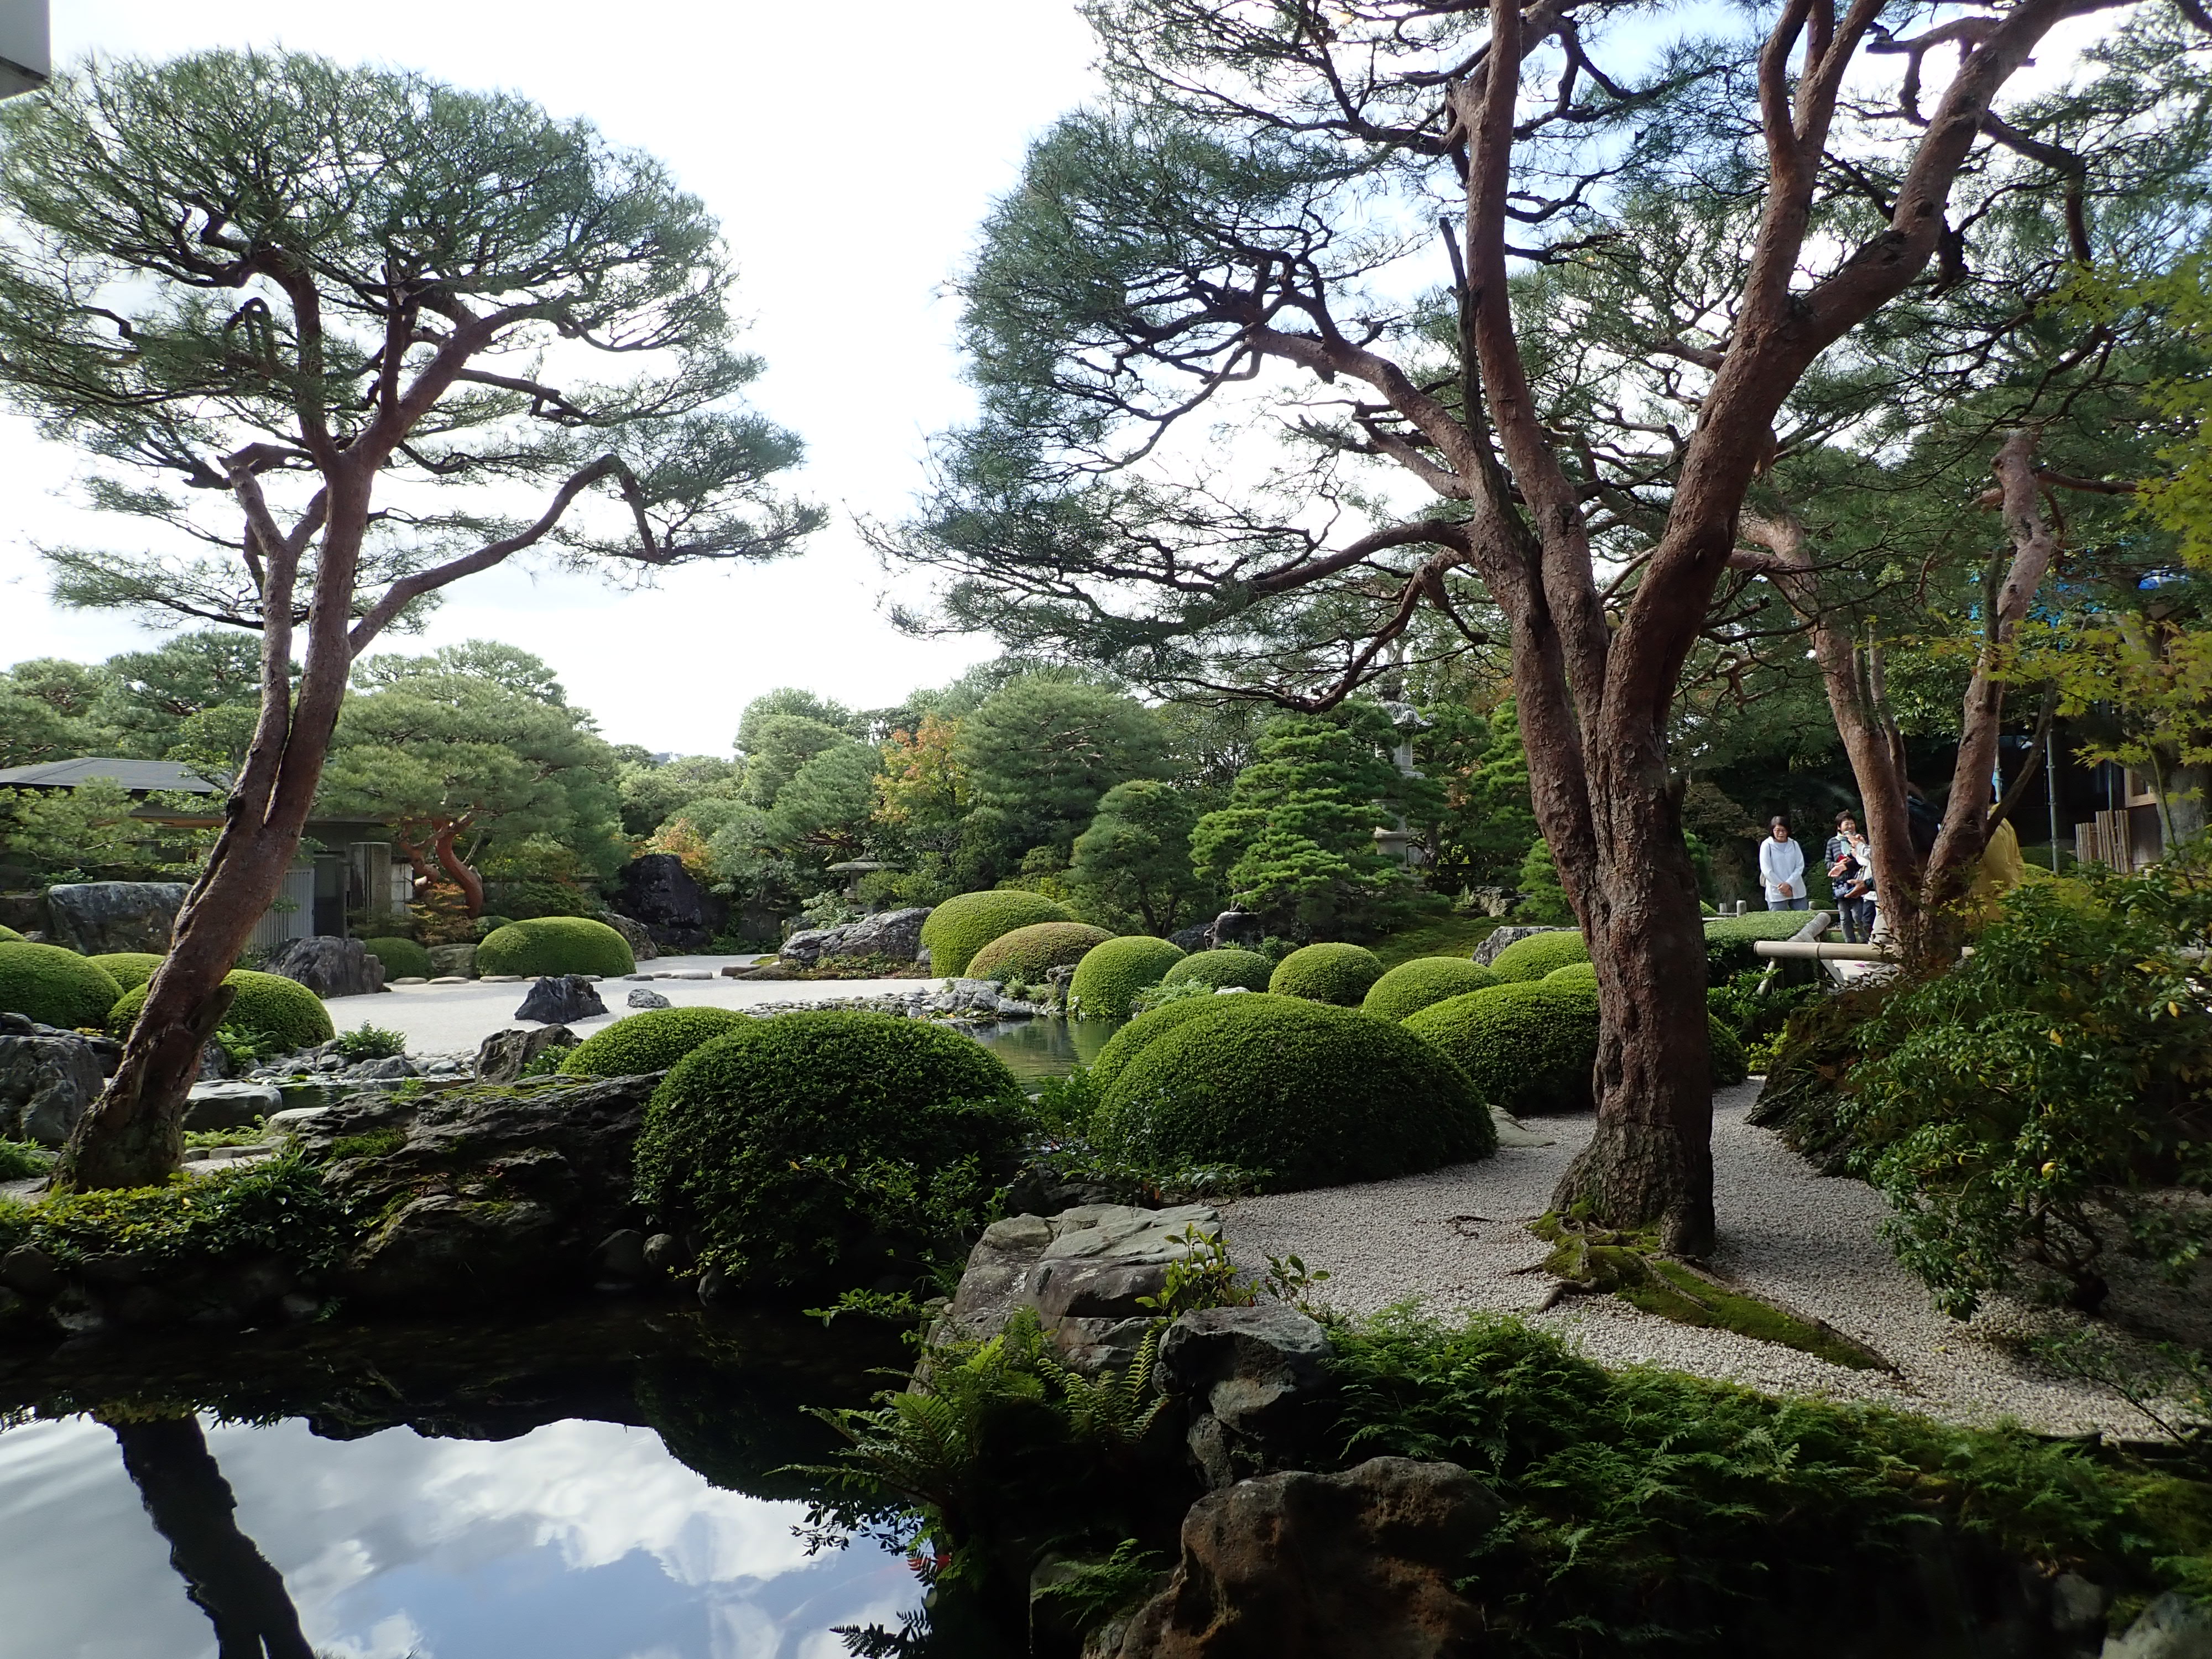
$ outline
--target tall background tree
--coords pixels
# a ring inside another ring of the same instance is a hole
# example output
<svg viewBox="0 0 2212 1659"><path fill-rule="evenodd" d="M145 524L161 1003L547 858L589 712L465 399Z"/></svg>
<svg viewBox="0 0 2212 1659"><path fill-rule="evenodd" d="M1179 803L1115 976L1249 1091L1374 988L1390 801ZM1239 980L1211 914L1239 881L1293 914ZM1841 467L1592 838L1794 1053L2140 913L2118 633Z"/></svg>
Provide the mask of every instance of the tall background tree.
<svg viewBox="0 0 2212 1659"><path fill-rule="evenodd" d="M760 366L732 347L728 265L714 220L652 160L514 97L464 93L405 72L348 69L307 55L207 52L160 64L112 59L77 70L0 113L0 385L12 403L94 461L93 500L137 521L126 550L52 550L60 596L232 623L260 632L258 718L213 853L179 915L173 942L104 1096L81 1120L57 1172L63 1187L132 1186L162 1178L177 1164L181 1103L228 999L221 981L291 864L357 655L453 583L536 548L573 564L649 569L699 559L759 558L791 551L819 516L775 501L764 481L797 459L798 442L735 401ZM137 551L162 532L196 555Z"/></svg>

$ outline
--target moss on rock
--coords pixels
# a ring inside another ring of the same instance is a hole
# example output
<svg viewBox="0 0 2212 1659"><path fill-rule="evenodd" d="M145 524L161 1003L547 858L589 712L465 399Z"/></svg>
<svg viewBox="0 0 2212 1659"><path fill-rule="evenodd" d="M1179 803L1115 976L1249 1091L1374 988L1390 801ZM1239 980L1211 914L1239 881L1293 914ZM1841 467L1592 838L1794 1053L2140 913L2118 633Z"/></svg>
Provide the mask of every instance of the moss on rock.
<svg viewBox="0 0 2212 1659"><path fill-rule="evenodd" d="M988 943L968 963L966 976L1027 984L1041 983L1052 968L1076 966L1092 948L1114 936L1107 930L1076 921L1045 921L1018 927Z"/></svg>
<svg viewBox="0 0 2212 1659"><path fill-rule="evenodd" d="M123 988L107 971L88 958L59 946L17 941L0 942L0 1011L22 1014L43 1024L68 1029L101 1026L123 994Z"/></svg>
<svg viewBox="0 0 2212 1659"><path fill-rule="evenodd" d="M644 1011L622 1018L562 1054L556 1069L562 1073L601 1077L635 1076L668 1069L698 1048L757 1021L755 1017L736 1010L708 1006L693 1006Z"/></svg>
<svg viewBox="0 0 2212 1659"><path fill-rule="evenodd" d="M1419 1010L1450 998L1488 988L1500 982L1494 973L1468 958L1449 957L1417 957L1389 969L1369 988L1360 1006L1369 1015L1399 1022Z"/></svg>
<svg viewBox="0 0 2212 1659"><path fill-rule="evenodd" d="M234 997L222 1024L246 1034L265 1053L291 1053L329 1041L336 1032L322 1001L308 988L289 978L246 969L234 969L222 981L234 989ZM145 1000L147 987L142 985L123 994L107 1014L107 1028L115 1036L126 1036Z"/></svg>
<svg viewBox="0 0 2212 1659"><path fill-rule="evenodd" d="M1310 945L1289 953L1272 973L1267 989L1273 994L1346 1007L1357 1007L1385 970L1374 953L1357 945L1333 942Z"/></svg>
<svg viewBox="0 0 2212 1659"><path fill-rule="evenodd" d="M1495 1124L1462 1073L1437 1051L1384 1020L1309 1000L1271 994L1237 994L1164 1008L1150 1019L1188 1007L1194 1011L1153 1032L1115 1073L1093 1120L1093 1136L1102 1148L1139 1166L1163 1169L1224 1164L1261 1173L1278 1188L1298 1188L1388 1178L1485 1156L1495 1148Z"/></svg>
<svg viewBox="0 0 2212 1659"><path fill-rule="evenodd" d="M538 976L593 974L611 977L635 971L635 961L630 946L619 933L604 923L581 917L552 916L513 921L486 934L477 946L476 964L479 975Z"/></svg>
<svg viewBox="0 0 2212 1659"><path fill-rule="evenodd" d="M1170 969L1184 958L1185 952L1167 940L1138 934L1109 939L1093 947L1079 963L1070 983L1069 1003L1070 1012L1084 1018L1127 1018L1136 994L1160 983Z"/></svg>

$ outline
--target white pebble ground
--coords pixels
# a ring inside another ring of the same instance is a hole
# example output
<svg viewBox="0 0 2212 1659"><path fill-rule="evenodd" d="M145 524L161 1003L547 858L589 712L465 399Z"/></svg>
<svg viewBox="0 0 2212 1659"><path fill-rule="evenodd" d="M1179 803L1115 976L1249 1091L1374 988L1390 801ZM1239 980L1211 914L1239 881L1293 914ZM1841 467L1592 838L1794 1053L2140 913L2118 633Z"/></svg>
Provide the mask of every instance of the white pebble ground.
<svg viewBox="0 0 2212 1659"><path fill-rule="evenodd" d="M1413 1300L1432 1316L1487 1310L1521 1314L1609 1366L1645 1362L1769 1390L1877 1401L1960 1421L1989 1423L2008 1415L2043 1433L2101 1431L2135 1437L2155 1432L2134 1410L2106 1395L2034 1365L2005 1339L2075 1318L1996 1299L1964 1324L1934 1310L1925 1289L1897 1263L1877 1234L1887 1207L1877 1194L1856 1179L1822 1177L1773 1135L1745 1121L1759 1087L1756 1081L1716 1095L1713 1148L1720 1248L1709 1266L1717 1276L1791 1311L1820 1318L1885 1357L1894 1372L1848 1370L1776 1344L1672 1322L1607 1295L1577 1295L1539 1312L1553 1279L1538 1267L1549 1248L1525 1228L1547 1209L1555 1182L1592 1132L1589 1117L1531 1119L1527 1127L1552 1145L1503 1148L1491 1159L1398 1181L1251 1198L1225 1207L1232 1252L1246 1263L1294 1254L1333 1275L1314 1298L1354 1316Z"/></svg>

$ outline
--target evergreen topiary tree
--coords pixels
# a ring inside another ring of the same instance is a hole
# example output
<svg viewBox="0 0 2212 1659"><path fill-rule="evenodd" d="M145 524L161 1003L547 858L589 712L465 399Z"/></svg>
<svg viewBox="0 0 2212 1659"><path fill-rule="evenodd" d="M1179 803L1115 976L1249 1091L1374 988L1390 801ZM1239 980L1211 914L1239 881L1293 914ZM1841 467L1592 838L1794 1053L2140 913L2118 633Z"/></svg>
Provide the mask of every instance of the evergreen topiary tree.
<svg viewBox="0 0 2212 1659"><path fill-rule="evenodd" d="M1387 970L1368 990L1359 1006L1365 1013L1400 1022L1426 1006L1499 983L1499 975L1467 958L1446 957L1418 957Z"/></svg>
<svg viewBox="0 0 2212 1659"><path fill-rule="evenodd" d="M102 1026L124 992L117 981L99 964L63 947L19 941L0 942L0 1011L24 1015L41 1024L64 1029Z"/></svg>
<svg viewBox="0 0 2212 1659"><path fill-rule="evenodd" d="M124 991L146 983L158 969L163 958L160 954L149 952L118 952L94 955L88 958L106 972Z"/></svg>
<svg viewBox="0 0 2212 1659"><path fill-rule="evenodd" d="M985 945L971 960L966 971L970 977L1033 984L1042 982L1052 968L1076 966L1092 948L1113 937L1108 931L1080 922L1040 922L1013 930Z"/></svg>
<svg viewBox="0 0 2212 1659"><path fill-rule="evenodd" d="M1218 989L1229 986L1254 992L1266 991L1274 967L1268 958L1255 951L1231 948L1194 951L1170 967L1162 980L1164 986L1194 981Z"/></svg>
<svg viewBox="0 0 2212 1659"><path fill-rule="evenodd" d="M929 952L931 973L952 978L964 975L976 953L991 942L1018 928L1045 922L1068 922L1073 920L1061 905L1038 894L1016 890L996 890L957 896L935 907L923 924L920 945Z"/></svg>
<svg viewBox="0 0 2212 1659"><path fill-rule="evenodd" d="M1146 933L1164 936L1187 916L1203 914L1214 892L1192 869L1190 842L1198 818L1188 790L1158 781L1139 780L1116 785L1102 798L1089 826L1076 841L1066 880L1088 914L1134 925Z"/></svg>
<svg viewBox="0 0 2212 1659"><path fill-rule="evenodd" d="M362 939L361 944L383 964L388 978L430 977L433 966L428 950L414 939L396 936L380 936Z"/></svg>
<svg viewBox="0 0 2212 1659"><path fill-rule="evenodd" d="M1271 992L1347 1007L1357 1006L1385 972L1379 959L1364 947L1342 943L1323 943L1305 946L1287 955L1273 970L1267 987Z"/></svg>
<svg viewBox="0 0 2212 1659"><path fill-rule="evenodd" d="M582 917L551 916L514 921L490 932L477 945L476 964L479 975L520 975L525 977L590 974L612 978L636 971L633 951L619 932L602 922Z"/></svg>
<svg viewBox="0 0 2212 1659"><path fill-rule="evenodd" d="M736 1010L702 1006L649 1010L625 1016L563 1054L557 1068L562 1073L599 1077L634 1076L668 1069L692 1051L755 1021L755 1017Z"/></svg>
<svg viewBox="0 0 2212 1659"><path fill-rule="evenodd" d="M1070 982L1068 1004L1070 1012L1081 1018L1117 1019L1128 1018L1136 994L1158 984L1185 953L1169 941L1144 936L1130 936L1109 939L1095 946L1082 957Z"/></svg>
<svg viewBox="0 0 2212 1659"><path fill-rule="evenodd" d="M1558 968L1591 960L1588 945L1579 933L1571 928L1536 934L1514 941L1494 957L1490 967L1498 980L1505 981L1541 980Z"/></svg>
<svg viewBox="0 0 2212 1659"><path fill-rule="evenodd" d="M222 1026L244 1033L263 1052L274 1054L293 1054L330 1041L336 1030L325 1006L313 992L289 978L252 970L234 969L225 976L224 985L232 994ZM125 992L110 1010L106 1021L110 1034L127 1039L148 999L150 982Z"/></svg>
<svg viewBox="0 0 2212 1659"><path fill-rule="evenodd" d="M1514 1115L1589 1110L1598 1038L1598 1012L1595 988L1583 988L1534 981L1503 984L1437 1003L1407 1018L1401 1028L1436 1046L1466 1073L1475 1091L1491 1104Z"/></svg>

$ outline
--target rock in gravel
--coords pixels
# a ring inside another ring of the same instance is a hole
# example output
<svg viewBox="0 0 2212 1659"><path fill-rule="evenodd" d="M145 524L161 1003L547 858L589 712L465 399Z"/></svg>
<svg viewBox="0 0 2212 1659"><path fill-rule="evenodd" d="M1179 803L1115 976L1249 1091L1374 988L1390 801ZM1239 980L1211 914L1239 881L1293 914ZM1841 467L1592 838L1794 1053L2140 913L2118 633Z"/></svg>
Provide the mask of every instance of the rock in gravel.
<svg viewBox="0 0 2212 1659"><path fill-rule="evenodd" d="M912 961L919 950L921 930L931 912L926 906L880 912L836 927L799 931L785 940L779 952L781 958L810 967L826 958L879 956Z"/></svg>
<svg viewBox="0 0 2212 1659"><path fill-rule="evenodd" d="M386 988L384 964L357 939L318 936L286 941L272 951L261 965L262 970L295 981L325 999L376 994Z"/></svg>
<svg viewBox="0 0 2212 1659"><path fill-rule="evenodd" d="M475 1066L477 1079L486 1084L506 1085L515 1082L532 1062L547 1049L575 1047L580 1040L565 1026L551 1025L532 1030L512 1028L492 1034L483 1041L477 1052Z"/></svg>
<svg viewBox="0 0 2212 1659"><path fill-rule="evenodd" d="M100 882L57 885L46 890L47 941L88 955L119 952L167 952L175 919L187 892L186 885L178 883Z"/></svg>
<svg viewBox="0 0 2212 1659"><path fill-rule="evenodd" d="M241 1080L195 1084L189 1091L181 1127L189 1131L221 1130L246 1127L283 1109L284 1098L275 1085Z"/></svg>
<svg viewBox="0 0 2212 1659"><path fill-rule="evenodd" d="M627 995L626 1005L632 1009L666 1009L673 1006L670 999L657 992L648 989L632 989Z"/></svg>
<svg viewBox="0 0 2212 1659"><path fill-rule="evenodd" d="M1510 945L1522 939L1543 933L1566 930L1554 927L1525 926L1511 926L1498 927L1478 945L1473 953L1473 960L1479 965L1488 966Z"/></svg>
<svg viewBox="0 0 2212 1659"><path fill-rule="evenodd" d="M593 985L581 975L551 975L537 980L513 1018L555 1024L604 1015L608 1012Z"/></svg>
<svg viewBox="0 0 2212 1659"><path fill-rule="evenodd" d="M472 977L476 971L476 945L471 943L457 943L428 947L428 952L434 978L441 979Z"/></svg>
<svg viewBox="0 0 2212 1659"><path fill-rule="evenodd" d="M672 854L648 854L637 857L622 869L617 878L617 905L623 915L643 925L659 951L688 951L706 950L727 917L727 902L706 890L684 869L679 859Z"/></svg>
<svg viewBox="0 0 2212 1659"><path fill-rule="evenodd" d="M1248 1480L1198 1500L1182 1522L1181 1559L1168 1588L1137 1612L1116 1650L1121 1659L1334 1659L1353 1655L1401 1659L1438 1659L1486 1651L1483 1612L1452 1586L1466 1572L1468 1556L1500 1516L1498 1501L1480 1481L1458 1465L1383 1456L1333 1476L1296 1471Z"/></svg>
<svg viewBox="0 0 2212 1659"><path fill-rule="evenodd" d="M92 1038L33 1022L23 1015L0 1013L0 1137L55 1146L64 1142L82 1113L102 1091L106 1071L112 1068Z"/></svg>
<svg viewBox="0 0 2212 1659"><path fill-rule="evenodd" d="M1219 1214L1210 1206L1194 1204L1160 1211L1100 1203L1079 1206L1049 1218L1024 1214L1001 1219L986 1230L971 1255L945 1320L951 1335L981 1341L998 1334L1018 1308L1034 1310L1066 1364L1086 1376L1130 1363L1151 1323L1138 1298L1158 1295L1165 1285L1168 1265L1190 1253L1185 1233L1193 1228L1202 1237L1218 1235Z"/></svg>
<svg viewBox="0 0 2212 1659"><path fill-rule="evenodd" d="M635 961L641 962L652 959L659 953L650 931L646 925L628 916L609 912L599 918L621 934L630 945Z"/></svg>

